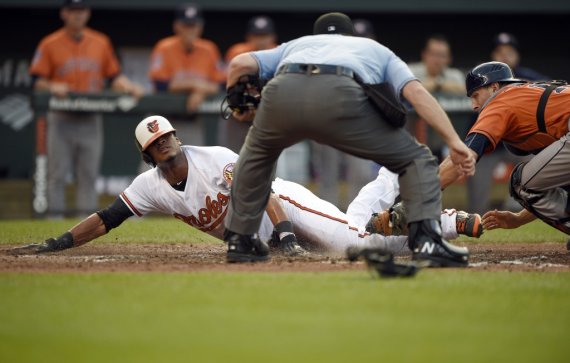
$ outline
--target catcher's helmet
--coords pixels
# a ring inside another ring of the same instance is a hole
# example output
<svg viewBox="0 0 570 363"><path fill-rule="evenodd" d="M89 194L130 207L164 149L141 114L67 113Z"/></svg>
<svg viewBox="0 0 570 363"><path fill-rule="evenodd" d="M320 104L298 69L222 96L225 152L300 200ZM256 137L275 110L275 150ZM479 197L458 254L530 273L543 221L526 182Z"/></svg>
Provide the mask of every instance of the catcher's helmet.
<svg viewBox="0 0 570 363"><path fill-rule="evenodd" d="M467 96L471 97L472 93L477 89L495 82L506 83L510 83L525 82L522 80L514 78L511 68L505 63L493 61L480 64L471 70L466 77L466 82Z"/></svg>
<svg viewBox="0 0 570 363"><path fill-rule="evenodd" d="M161 116L149 116L140 122L137 126L135 130L135 134L137 142L140 146L141 151L145 151L149 145L162 135L172 132L176 131L171 124L167 119Z"/></svg>

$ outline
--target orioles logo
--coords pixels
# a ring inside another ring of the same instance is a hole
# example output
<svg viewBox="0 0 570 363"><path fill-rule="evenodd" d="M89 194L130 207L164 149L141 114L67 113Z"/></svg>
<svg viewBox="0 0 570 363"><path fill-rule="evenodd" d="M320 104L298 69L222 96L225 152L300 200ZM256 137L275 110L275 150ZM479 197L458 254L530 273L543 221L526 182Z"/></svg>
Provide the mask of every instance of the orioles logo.
<svg viewBox="0 0 570 363"><path fill-rule="evenodd" d="M154 133L158 132L159 128L159 125L157 120L150 121L152 122L147 123L147 128L149 132Z"/></svg>
<svg viewBox="0 0 570 363"><path fill-rule="evenodd" d="M197 216L192 215L188 216L185 216L178 213L174 213L174 217L184 222L205 232L213 231L223 220L227 212L227 207L231 196L219 192L216 197L216 199L211 198L210 196L206 196L205 201L205 207L200 209L197 214Z"/></svg>
<svg viewBox="0 0 570 363"><path fill-rule="evenodd" d="M230 163L225 166L223 170L223 177L225 181L229 184L231 184L233 179L233 171L235 164L236 163Z"/></svg>

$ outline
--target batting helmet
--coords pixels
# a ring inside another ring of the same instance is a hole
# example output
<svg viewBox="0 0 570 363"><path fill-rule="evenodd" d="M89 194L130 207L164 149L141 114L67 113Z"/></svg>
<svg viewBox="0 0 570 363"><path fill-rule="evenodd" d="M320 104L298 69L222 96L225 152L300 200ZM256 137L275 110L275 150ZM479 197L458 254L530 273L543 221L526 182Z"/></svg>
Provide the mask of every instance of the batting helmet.
<svg viewBox="0 0 570 363"><path fill-rule="evenodd" d="M141 151L145 151L148 147L153 142L158 138L163 135L172 132L176 131L171 124L167 119L161 116L149 116L140 122L137 126L135 130L135 134L137 142L140 146Z"/></svg>
<svg viewBox="0 0 570 363"><path fill-rule="evenodd" d="M157 139L161 136L171 132L175 132L175 130L167 119L161 116L149 116L140 122L137 126L135 130L136 145L142 156L143 161L153 167L157 165L156 164L152 157L145 150Z"/></svg>
<svg viewBox="0 0 570 363"><path fill-rule="evenodd" d="M480 64L471 70L466 77L466 82L467 96L471 97L472 93L477 89L495 82L506 83L510 83L525 82L522 80L514 78L512 71L507 64L500 62L493 61Z"/></svg>

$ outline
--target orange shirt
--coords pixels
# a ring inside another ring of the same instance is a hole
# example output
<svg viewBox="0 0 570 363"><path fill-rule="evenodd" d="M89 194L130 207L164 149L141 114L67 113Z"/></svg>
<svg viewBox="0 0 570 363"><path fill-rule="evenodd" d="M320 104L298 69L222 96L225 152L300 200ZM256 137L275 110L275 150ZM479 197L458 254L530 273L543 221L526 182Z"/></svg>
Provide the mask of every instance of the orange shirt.
<svg viewBox="0 0 570 363"><path fill-rule="evenodd" d="M545 88L529 82L529 84L525 84L502 87L498 92L481 111L477 120L469 132L482 134L488 138L491 144L485 151L487 153L493 151L501 140L523 151L535 151L546 147L568 132L568 124L570 116L570 86L560 86L549 95L544 114L547 133L539 132L537 121L537 109L540 98Z"/></svg>
<svg viewBox="0 0 570 363"><path fill-rule="evenodd" d="M154 81L169 82L173 80L196 79L203 79L215 82L219 81L219 75L217 67L217 62L211 48L201 42L195 42L191 51L186 50L178 36L170 36L159 41L154 48L151 57L151 62L149 74L149 78Z"/></svg>
<svg viewBox="0 0 570 363"><path fill-rule="evenodd" d="M245 42L241 43L237 43L230 47L226 53L225 58L226 63L229 63L235 57L240 54L259 50L257 49L256 49L253 43L249 42ZM272 48L276 47L278 45L274 44L273 44Z"/></svg>
<svg viewBox="0 0 570 363"><path fill-rule="evenodd" d="M201 38L197 38L196 42L205 46L211 53L216 61L216 66L218 75L217 76L217 81L221 83L226 82L226 71L224 62L222 60L221 53L218 46L212 41L207 39Z"/></svg>
<svg viewBox="0 0 570 363"><path fill-rule="evenodd" d="M31 74L51 81L65 83L75 92L97 92L103 88L105 79L117 76L120 72L120 66L108 37L100 32L87 28L80 40L74 40L63 28L43 38L37 49L30 67Z"/></svg>

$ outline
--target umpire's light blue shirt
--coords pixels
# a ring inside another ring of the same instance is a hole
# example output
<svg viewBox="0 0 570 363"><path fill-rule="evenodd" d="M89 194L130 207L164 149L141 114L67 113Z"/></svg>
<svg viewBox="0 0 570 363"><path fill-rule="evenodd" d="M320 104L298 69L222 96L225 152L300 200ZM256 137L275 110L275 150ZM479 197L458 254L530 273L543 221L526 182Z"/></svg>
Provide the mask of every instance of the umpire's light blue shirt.
<svg viewBox="0 0 570 363"><path fill-rule="evenodd" d="M389 49L373 40L367 38L334 34L305 36L283 44L273 49L254 52L249 53L256 59L259 66L261 79L271 79L282 65L294 63L311 64L323 64L347 67L357 73L365 83L378 83L387 82L394 87L396 94L400 95L403 87L410 81L417 79L403 61Z"/></svg>

